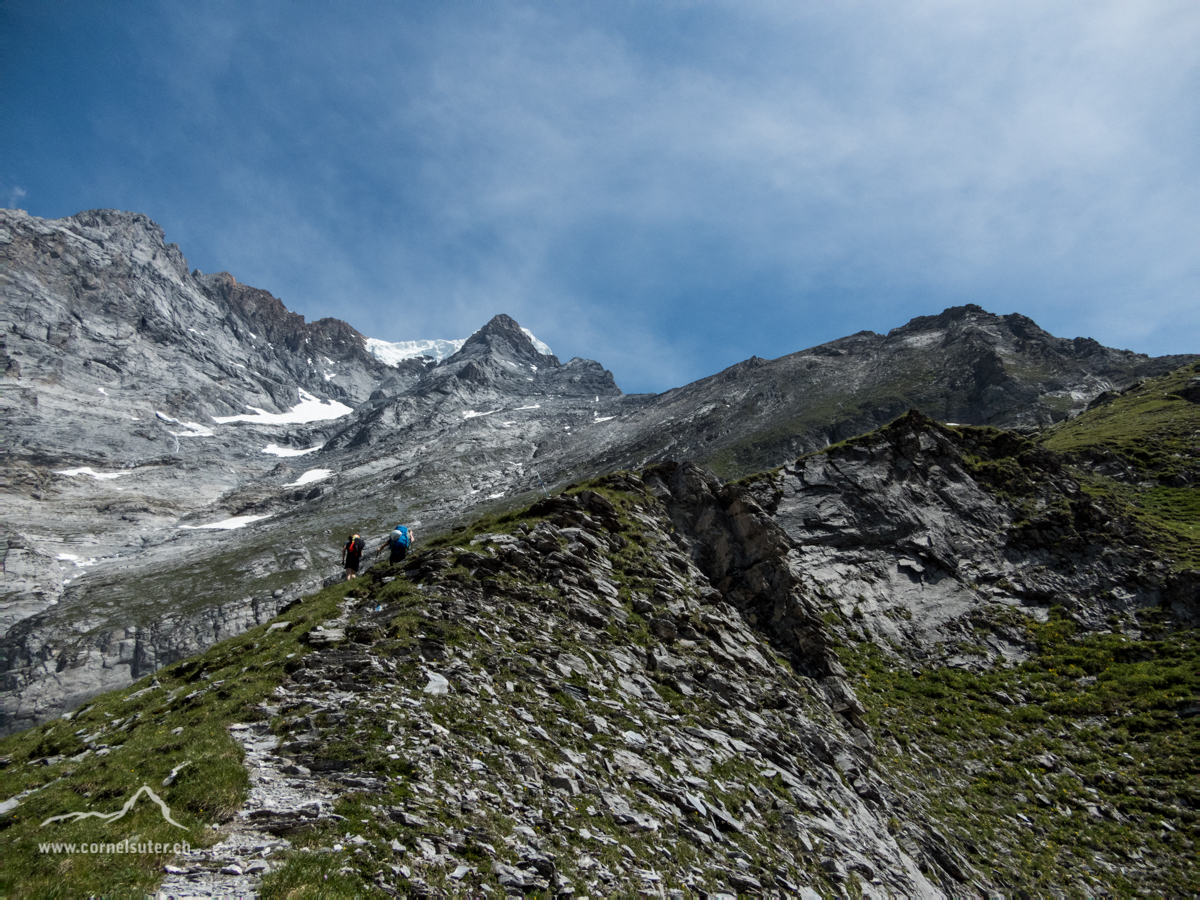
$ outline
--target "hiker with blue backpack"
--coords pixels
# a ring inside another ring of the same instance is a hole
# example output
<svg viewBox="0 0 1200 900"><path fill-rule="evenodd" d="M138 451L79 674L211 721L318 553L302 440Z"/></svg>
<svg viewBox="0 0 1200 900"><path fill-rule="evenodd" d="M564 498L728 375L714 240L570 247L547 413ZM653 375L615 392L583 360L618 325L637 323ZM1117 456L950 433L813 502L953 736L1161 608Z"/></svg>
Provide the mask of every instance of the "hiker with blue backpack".
<svg viewBox="0 0 1200 900"><path fill-rule="evenodd" d="M390 549L389 564L395 564L403 561L413 540L413 533L410 527L398 524L388 537L375 553L376 558L385 549Z"/></svg>

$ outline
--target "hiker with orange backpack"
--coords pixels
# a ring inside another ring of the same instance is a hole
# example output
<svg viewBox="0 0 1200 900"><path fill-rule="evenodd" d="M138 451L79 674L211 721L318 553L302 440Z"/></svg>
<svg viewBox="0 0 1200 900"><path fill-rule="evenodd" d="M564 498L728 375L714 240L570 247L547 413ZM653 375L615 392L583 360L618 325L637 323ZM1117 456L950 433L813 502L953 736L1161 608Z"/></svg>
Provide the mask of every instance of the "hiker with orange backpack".
<svg viewBox="0 0 1200 900"><path fill-rule="evenodd" d="M359 534L355 533L350 535L342 550L342 563L345 570L345 580L353 580L357 575L363 553L365 549L365 543Z"/></svg>

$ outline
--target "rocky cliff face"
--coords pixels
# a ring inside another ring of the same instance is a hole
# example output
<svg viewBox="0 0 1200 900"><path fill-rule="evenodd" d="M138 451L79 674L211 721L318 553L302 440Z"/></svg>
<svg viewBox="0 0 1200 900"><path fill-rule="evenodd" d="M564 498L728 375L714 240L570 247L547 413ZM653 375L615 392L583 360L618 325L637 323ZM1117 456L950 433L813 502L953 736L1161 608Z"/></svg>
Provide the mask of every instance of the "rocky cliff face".
<svg viewBox="0 0 1200 900"><path fill-rule="evenodd" d="M1058 455L1014 433L948 427L913 412L884 428L824 453L810 455L743 485L724 485L698 467L671 466L653 471L679 529L693 539L698 563L718 588L753 621L781 630L774 637L786 645L812 648L808 654L819 675L825 657L811 638L816 611L798 612L776 607L778 597L791 591L822 598L876 641L918 663L981 667L1025 657L1024 640L1008 641L1002 628L977 645L977 624L998 610L1019 609L1044 619L1052 607L1069 611L1079 623L1092 630L1103 629L1109 616L1171 605L1177 596L1194 595L1193 577L1180 573L1152 546L1137 536L1118 508L1088 495ZM994 461L1019 462L1044 515L1031 521L1023 504L990 483ZM1185 605L1175 611L1188 624L1196 609ZM966 643L974 647L967 656L954 649Z"/></svg>
<svg viewBox="0 0 1200 900"><path fill-rule="evenodd" d="M0 608L0 650L5 677L0 729L22 728L82 701L91 683L98 691L194 651L319 586L335 566L347 530L382 536L400 519L430 536L485 512L510 508L575 479L682 458L706 463L723 477L768 468L890 420L913 405L942 420L1029 426L1061 419L1091 402L1183 360L1149 358L1050 336L1021 316L994 316L975 307L956 308L881 335L864 333L773 361L755 359L662 396L624 396L600 363L544 355L512 318L497 315L447 360L417 358L387 367L366 352L362 335L334 319L307 324L270 295L222 275L191 273L180 251L145 216L99 210L52 222L5 210L0 219L4 360L5 592ZM801 474L770 488L798 497ZM942 496L897 496L892 507ZM819 487L802 482L820 512ZM923 568L928 561L912 548L905 557ZM169 613L180 636L172 638L163 624ZM131 640L142 649L131 658L122 648Z"/></svg>
<svg viewBox="0 0 1200 900"><path fill-rule="evenodd" d="M1194 359L1191 355L1153 359L1138 354L1106 348L1087 338L1070 340L1053 337L1022 315L995 316L972 304L947 310L938 316L920 317L883 335L866 331L774 360L750 359L718 374L656 398L642 415L673 426L664 433L647 430L633 444L649 462L658 453L703 462L727 479L755 472L884 425L913 407L942 422L1010 428L1043 427L1080 413L1097 395L1143 378L1161 375Z"/></svg>
<svg viewBox="0 0 1200 900"><path fill-rule="evenodd" d="M364 351L362 337L340 321L307 326L267 293L239 287L230 277L190 274L178 246L164 244L162 230L143 215L98 210L51 222L7 210L0 221L3 299L5 470L9 491L4 521L10 550L26 551L13 560L29 587L7 592L0 624L3 630L57 602L83 563L141 552L189 515L206 509L225 494L268 474L280 460L261 451L271 443L258 427L218 426L214 417L250 416L265 423L282 418L269 435L286 444L289 421L333 416L364 400L389 370ZM304 406L304 416L285 415Z"/></svg>

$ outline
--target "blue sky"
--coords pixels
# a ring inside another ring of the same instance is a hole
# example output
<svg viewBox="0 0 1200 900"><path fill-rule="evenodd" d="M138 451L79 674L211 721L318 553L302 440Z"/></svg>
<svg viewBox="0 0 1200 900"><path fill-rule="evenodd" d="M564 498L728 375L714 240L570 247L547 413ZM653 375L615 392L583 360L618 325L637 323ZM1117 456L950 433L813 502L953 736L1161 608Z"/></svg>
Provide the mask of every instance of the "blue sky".
<svg viewBox="0 0 1200 900"><path fill-rule="evenodd" d="M342 317L368 336L391 340L464 337L497 312L508 312L566 359L578 355L600 360L626 391L660 391L689 382L752 355L773 358L864 329L882 331L962 302L1030 316L1050 332L1156 355L1200 350L1200 3L1181 2L621 2L152 3L3 0L0 4L0 202L49 218L105 206L145 212L204 271L230 270L240 281L269 290L307 318Z"/></svg>

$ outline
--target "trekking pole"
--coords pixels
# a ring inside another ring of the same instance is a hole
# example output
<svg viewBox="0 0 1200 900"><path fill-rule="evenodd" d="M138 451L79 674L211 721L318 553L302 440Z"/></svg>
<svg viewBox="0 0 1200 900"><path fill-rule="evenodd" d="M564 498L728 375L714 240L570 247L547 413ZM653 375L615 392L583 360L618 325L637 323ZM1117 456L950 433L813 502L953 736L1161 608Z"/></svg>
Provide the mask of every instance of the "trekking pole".
<svg viewBox="0 0 1200 900"><path fill-rule="evenodd" d="M535 469L535 474L537 474L540 483L543 491L546 497L550 497L541 476L539 471Z"/></svg>

